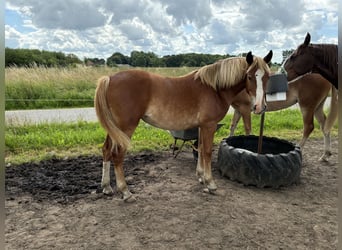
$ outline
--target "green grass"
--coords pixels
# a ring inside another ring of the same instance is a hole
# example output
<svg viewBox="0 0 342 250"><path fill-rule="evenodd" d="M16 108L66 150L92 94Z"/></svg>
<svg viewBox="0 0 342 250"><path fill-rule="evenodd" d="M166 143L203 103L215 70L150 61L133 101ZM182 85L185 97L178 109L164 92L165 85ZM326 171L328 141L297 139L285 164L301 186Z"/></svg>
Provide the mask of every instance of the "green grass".
<svg viewBox="0 0 342 250"><path fill-rule="evenodd" d="M95 154L101 154L101 149L105 136L105 132L98 123L78 122L76 123L48 124L17 126L7 126L5 133L6 156L5 162L14 164L31 161L37 161L55 156L60 157L64 157ZM294 142L299 142L302 135L302 120L300 111L287 109L275 112L266 113L265 120L264 135L282 138ZM170 150L170 146L173 142L173 137L166 131L155 128L141 121L133 136L130 152L138 152L144 150L162 151L166 150ZM225 124L221 129L216 132L214 143L217 145L221 140L229 135L229 131L232 115L228 114L221 122ZM252 115L252 128L253 134L259 134L260 116ZM315 129L309 138L322 138L322 134L316 121L315 123ZM239 135L244 134L243 124L241 120L234 135ZM337 136L337 123L332 130L332 136Z"/></svg>

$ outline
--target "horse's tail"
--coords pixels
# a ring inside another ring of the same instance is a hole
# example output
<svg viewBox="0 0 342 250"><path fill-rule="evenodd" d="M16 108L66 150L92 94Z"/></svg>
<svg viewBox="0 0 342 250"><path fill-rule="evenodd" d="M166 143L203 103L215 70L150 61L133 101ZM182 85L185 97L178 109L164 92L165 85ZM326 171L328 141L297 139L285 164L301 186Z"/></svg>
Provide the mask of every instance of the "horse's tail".
<svg viewBox="0 0 342 250"><path fill-rule="evenodd" d="M333 85L331 88L332 89L331 98L330 109L327 117L325 121L324 128L324 134L325 134L329 133L334 123L337 118L338 114L338 94L336 89Z"/></svg>
<svg viewBox="0 0 342 250"><path fill-rule="evenodd" d="M102 126L106 131L110 137L112 141L112 150L117 150L118 145L123 149L127 149L130 144L130 140L128 136L116 126L114 118L111 112L107 102L106 94L109 84L110 78L107 76L102 76L98 81L94 100L94 104L97 116L99 121Z"/></svg>

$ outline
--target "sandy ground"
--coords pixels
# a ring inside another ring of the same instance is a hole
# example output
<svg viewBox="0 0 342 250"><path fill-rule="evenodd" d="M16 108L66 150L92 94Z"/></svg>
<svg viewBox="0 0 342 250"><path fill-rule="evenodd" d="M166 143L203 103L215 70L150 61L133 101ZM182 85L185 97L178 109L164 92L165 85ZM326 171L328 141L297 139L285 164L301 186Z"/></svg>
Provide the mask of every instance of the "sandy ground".
<svg viewBox="0 0 342 250"><path fill-rule="evenodd" d="M199 184L195 175L196 164L189 149L185 149L177 158L173 158L171 152L148 152L128 155L125 161L126 178L130 188L138 200L134 203L124 203L117 192L112 196L103 195L100 188L102 161L100 156L82 157L70 159L53 159L38 163L31 163L6 167L6 210L5 231L6 249L156 249L337 249L337 142L337 138L332 138L333 154L329 163L322 163L317 161L322 152L322 141L309 139L306 146L300 184L278 189L261 189L251 186L245 186L221 176L215 163L217 159L217 147L213 159L213 174L219 188L215 196L202 192L203 186ZM114 179L111 186L115 186Z"/></svg>

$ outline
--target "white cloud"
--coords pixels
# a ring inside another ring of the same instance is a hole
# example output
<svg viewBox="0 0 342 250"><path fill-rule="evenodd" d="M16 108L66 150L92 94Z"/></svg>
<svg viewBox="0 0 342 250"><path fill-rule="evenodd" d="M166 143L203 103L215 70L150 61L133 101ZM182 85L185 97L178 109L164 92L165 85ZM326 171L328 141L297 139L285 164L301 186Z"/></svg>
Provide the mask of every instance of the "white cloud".
<svg viewBox="0 0 342 250"><path fill-rule="evenodd" d="M19 39L22 35L21 33L14 28L8 25L5 25L5 33L6 39Z"/></svg>
<svg viewBox="0 0 342 250"><path fill-rule="evenodd" d="M111 1L91 0L56 0L52 1L28 0L11 0L6 2L6 8L16 12L27 29L22 29L7 24L5 28L6 45L17 47L33 48L60 51L77 54L80 58L87 57L95 57L106 58L116 51L127 54L134 50L152 51L159 55L174 54L190 52L204 53L235 54L252 50L254 54L264 56L270 49L274 50L274 61L281 62L281 50L294 48L303 41L307 31L311 33L313 42L328 42L337 41L337 3L333 0L322 1L318 0L280 0L276 1L250 0L241 1L223 0L200 1L196 0L115 0Z"/></svg>
<svg viewBox="0 0 342 250"><path fill-rule="evenodd" d="M319 0L303 0L305 7L306 10L324 10L330 12L336 12L338 9L338 1L334 0L327 0L323 1Z"/></svg>
<svg viewBox="0 0 342 250"><path fill-rule="evenodd" d="M209 1L187 0L188 1L180 0L165 0L161 1L166 7L166 13L170 15L174 18L176 26L177 25L192 23L199 27L203 27L207 25L212 16L211 6Z"/></svg>
<svg viewBox="0 0 342 250"><path fill-rule="evenodd" d="M327 14L327 18L328 24L333 25L337 25L338 21L338 17L337 13L334 13L332 12Z"/></svg>

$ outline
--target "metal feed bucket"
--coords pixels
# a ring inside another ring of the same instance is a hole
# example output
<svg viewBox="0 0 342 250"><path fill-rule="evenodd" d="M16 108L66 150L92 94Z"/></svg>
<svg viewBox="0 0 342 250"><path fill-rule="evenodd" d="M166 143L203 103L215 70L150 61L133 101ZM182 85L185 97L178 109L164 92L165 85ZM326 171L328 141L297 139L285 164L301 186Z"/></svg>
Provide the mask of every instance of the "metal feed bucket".
<svg viewBox="0 0 342 250"><path fill-rule="evenodd" d="M288 89L288 82L285 74L275 74L270 76L267 84L266 95L266 99L268 102L275 101L279 101L286 100L286 93Z"/></svg>
<svg viewBox="0 0 342 250"><path fill-rule="evenodd" d="M282 101L286 100L286 93L288 89L288 83L287 78L285 74L279 73L281 74L275 74L270 76L267 84L266 95L266 102L278 101ZM260 127L259 135L258 148L259 155L262 151L263 130L264 126L265 113L264 112L261 116Z"/></svg>

